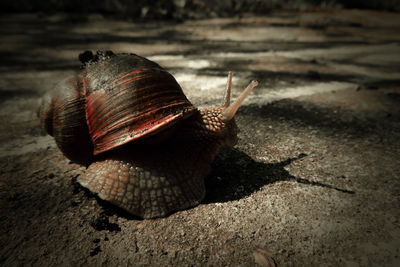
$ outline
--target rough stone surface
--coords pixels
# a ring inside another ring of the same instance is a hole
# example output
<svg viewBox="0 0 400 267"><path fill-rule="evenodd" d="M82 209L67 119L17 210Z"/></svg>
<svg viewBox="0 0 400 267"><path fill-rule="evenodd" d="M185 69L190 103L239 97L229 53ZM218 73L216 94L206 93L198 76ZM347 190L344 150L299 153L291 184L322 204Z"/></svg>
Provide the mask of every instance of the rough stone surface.
<svg viewBox="0 0 400 267"><path fill-rule="evenodd" d="M400 14L351 10L317 13L275 13L265 17L245 17L238 19L212 19L179 23L158 23L138 24L103 19L99 16L91 16L85 21L71 21L61 16L39 17L32 15L5 15L1 17L0 74L0 265L5 266L128 266L135 265L158 266L251 266L256 264L253 254L254 249L267 250L279 266L400 266L400 260L400 52ZM241 130L238 145L233 149L225 150L219 155L207 180L207 194L203 203L194 208L174 213L166 218L153 220L138 220L97 199L75 182L86 169L71 163L59 152L52 139L39 130L35 112L39 98L60 80L78 70L77 54L88 49L109 49L120 52L134 52L155 60L173 73L191 101L201 107L219 104L222 98L228 69L234 71L234 96L252 79L260 79L260 85L238 112L237 121Z"/></svg>

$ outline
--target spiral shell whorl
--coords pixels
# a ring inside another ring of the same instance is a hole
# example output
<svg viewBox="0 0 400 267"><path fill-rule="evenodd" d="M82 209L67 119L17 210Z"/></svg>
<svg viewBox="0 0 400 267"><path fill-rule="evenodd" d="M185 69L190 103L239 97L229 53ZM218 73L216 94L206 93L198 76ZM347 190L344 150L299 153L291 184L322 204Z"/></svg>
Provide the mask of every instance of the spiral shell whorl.
<svg viewBox="0 0 400 267"><path fill-rule="evenodd" d="M85 109L85 98L82 94L80 81L77 76L72 76L59 83L49 95L45 97L39 110L38 114L41 120L42 126L47 133L53 136L59 148L65 156L74 162L84 165L90 164L93 153L93 147L86 122Z"/></svg>

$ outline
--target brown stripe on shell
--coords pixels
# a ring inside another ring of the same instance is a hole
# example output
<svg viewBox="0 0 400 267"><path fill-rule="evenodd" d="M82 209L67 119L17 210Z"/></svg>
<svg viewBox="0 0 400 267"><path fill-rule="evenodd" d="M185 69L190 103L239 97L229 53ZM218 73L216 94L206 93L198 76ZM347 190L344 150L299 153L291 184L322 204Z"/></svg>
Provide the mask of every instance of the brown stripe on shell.
<svg viewBox="0 0 400 267"><path fill-rule="evenodd" d="M184 118L185 114L179 113L175 115L171 114L165 115L161 114L162 116L158 117L150 122L144 123L140 121L133 125L130 125L136 120L128 120L123 124L119 125L113 130L109 131L95 141L95 155L100 153L117 147L123 144L127 143L145 135L156 132L157 130L161 130L180 119ZM147 117L153 117L150 113L149 116L144 117L143 121L148 121Z"/></svg>
<svg viewBox="0 0 400 267"><path fill-rule="evenodd" d="M86 94L86 113L89 129L94 146L94 155L112 149L136 139L142 136L164 129L179 120L193 113L195 108L184 95L182 90L172 75L161 69L155 69L143 68L145 69L135 70L121 75L102 90L96 90Z"/></svg>
<svg viewBox="0 0 400 267"><path fill-rule="evenodd" d="M92 93L88 98L88 107L93 110L89 112L91 115L90 120L92 132L93 132L104 127L102 123L109 124L108 119L110 119L114 121L120 119L113 116L125 116L125 113L121 114L119 110L129 109L129 114L145 113L149 111L143 109L144 105L150 106L157 105L156 99L166 100L160 95L173 94L177 96L181 93L174 88L176 83L167 82L159 83L153 83L151 80L147 79L143 82L146 86L137 87L138 84L128 84L131 85L122 87L117 90L111 90L107 92L101 92L97 91ZM109 103L103 103L104 99L108 99ZM159 88L161 84L163 88ZM101 122L97 122L97 120L101 120ZM148 95L152 93L155 95ZM140 80L136 80L137 83ZM160 94L157 97L156 94ZM118 109L117 113L115 109Z"/></svg>
<svg viewBox="0 0 400 267"><path fill-rule="evenodd" d="M145 94L142 96L138 92L134 100L132 99L131 88L119 89L119 95L109 96L115 101L111 104L105 104L101 106L97 106L98 110L92 117L95 121L91 122L99 129L103 128L105 124L109 125L110 124L109 120L116 121L126 115L126 112L118 112L126 110L132 115L136 115L140 116L141 113L146 113L153 108L156 108L161 105L167 100L171 101L179 96L179 92L172 90L162 90L155 84L141 88L140 91L147 90L153 94ZM168 88L173 88L174 84L170 83L168 84L163 84ZM95 118L102 118L102 122L97 122ZM154 102L154 99L161 99L164 101ZM94 96L100 93L94 93L93 98L102 96ZM95 106L96 104L94 100L91 105Z"/></svg>
<svg viewBox="0 0 400 267"><path fill-rule="evenodd" d="M107 94L109 101L113 100L113 105L99 105L95 107L87 106L91 109L90 113L92 119L96 120L96 118L103 118L98 114L105 114L108 112L107 108L113 108L119 105L126 100L122 97L124 93L129 93L131 96L134 91L132 91L132 84L127 86L117 86L117 85L121 78L119 78L115 81L109 82L105 90L98 90L91 88L86 84L90 84L90 80L86 77L85 88L86 97L90 98L95 97L91 94ZM125 77L128 75L137 74L136 79L136 83L138 83L140 79L151 77L154 74L148 69L143 69L142 71L136 70L133 72L122 76ZM149 72L147 76L143 75L145 71Z"/></svg>

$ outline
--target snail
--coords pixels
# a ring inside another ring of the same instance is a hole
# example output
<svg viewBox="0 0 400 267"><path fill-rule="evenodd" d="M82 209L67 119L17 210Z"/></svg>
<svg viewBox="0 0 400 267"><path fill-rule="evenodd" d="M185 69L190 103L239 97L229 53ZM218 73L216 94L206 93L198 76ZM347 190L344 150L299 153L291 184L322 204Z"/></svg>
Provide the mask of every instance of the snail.
<svg viewBox="0 0 400 267"><path fill-rule="evenodd" d="M253 80L235 102L231 103L232 72L229 72L226 92L223 105L200 110L192 105L173 76L156 63L135 54L115 53L108 51L99 51L95 54L87 50L79 56L82 63L82 71L62 81L43 98L38 113L42 126L49 135L53 136L58 147L65 156L72 161L87 167L84 173L78 177L77 181L99 197L141 218L151 218L164 217L175 211L186 209L198 205L205 196L205 187L204 180L211 170L211 164L221 147L236 145L238 131L234 118L236 111L258 82Z"/></svg>

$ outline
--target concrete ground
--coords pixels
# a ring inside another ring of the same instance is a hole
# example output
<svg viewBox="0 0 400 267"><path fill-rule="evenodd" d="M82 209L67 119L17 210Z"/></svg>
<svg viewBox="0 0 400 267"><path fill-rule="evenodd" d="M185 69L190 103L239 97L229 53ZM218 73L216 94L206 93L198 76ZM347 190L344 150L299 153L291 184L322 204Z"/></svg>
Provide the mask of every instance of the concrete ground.
<svg viewBox="0 0 400 267"><path fill-rule="evenodd" d="M262 263L253 256L256 248L267 252L279 266L400 266L400 15L392 13L346 10L339 11L304 13L277 12L265 17L253 17L214 19L176 23L135 23L105 19L98 15L83 17L24 15L3 15L0 19L0 93L0 266L141 266L253 266ZM166 218L151 220L138 220L98 200L79 186L75 181L86 169L68 161L58 150L53 140L39 129L35 113L40 97L62 79L79 69L77 55L82 51L100 49L137 53L158 62L173 73L188 97L196 106L205 107L219 104L222 98L228 70L235 71L234 92L235 97L251 79L259 79L261 83L239 111L237 121L240 128L239 143L235 148L221 151L207 180L207 196L200 206L174 213Z"/></svg>

